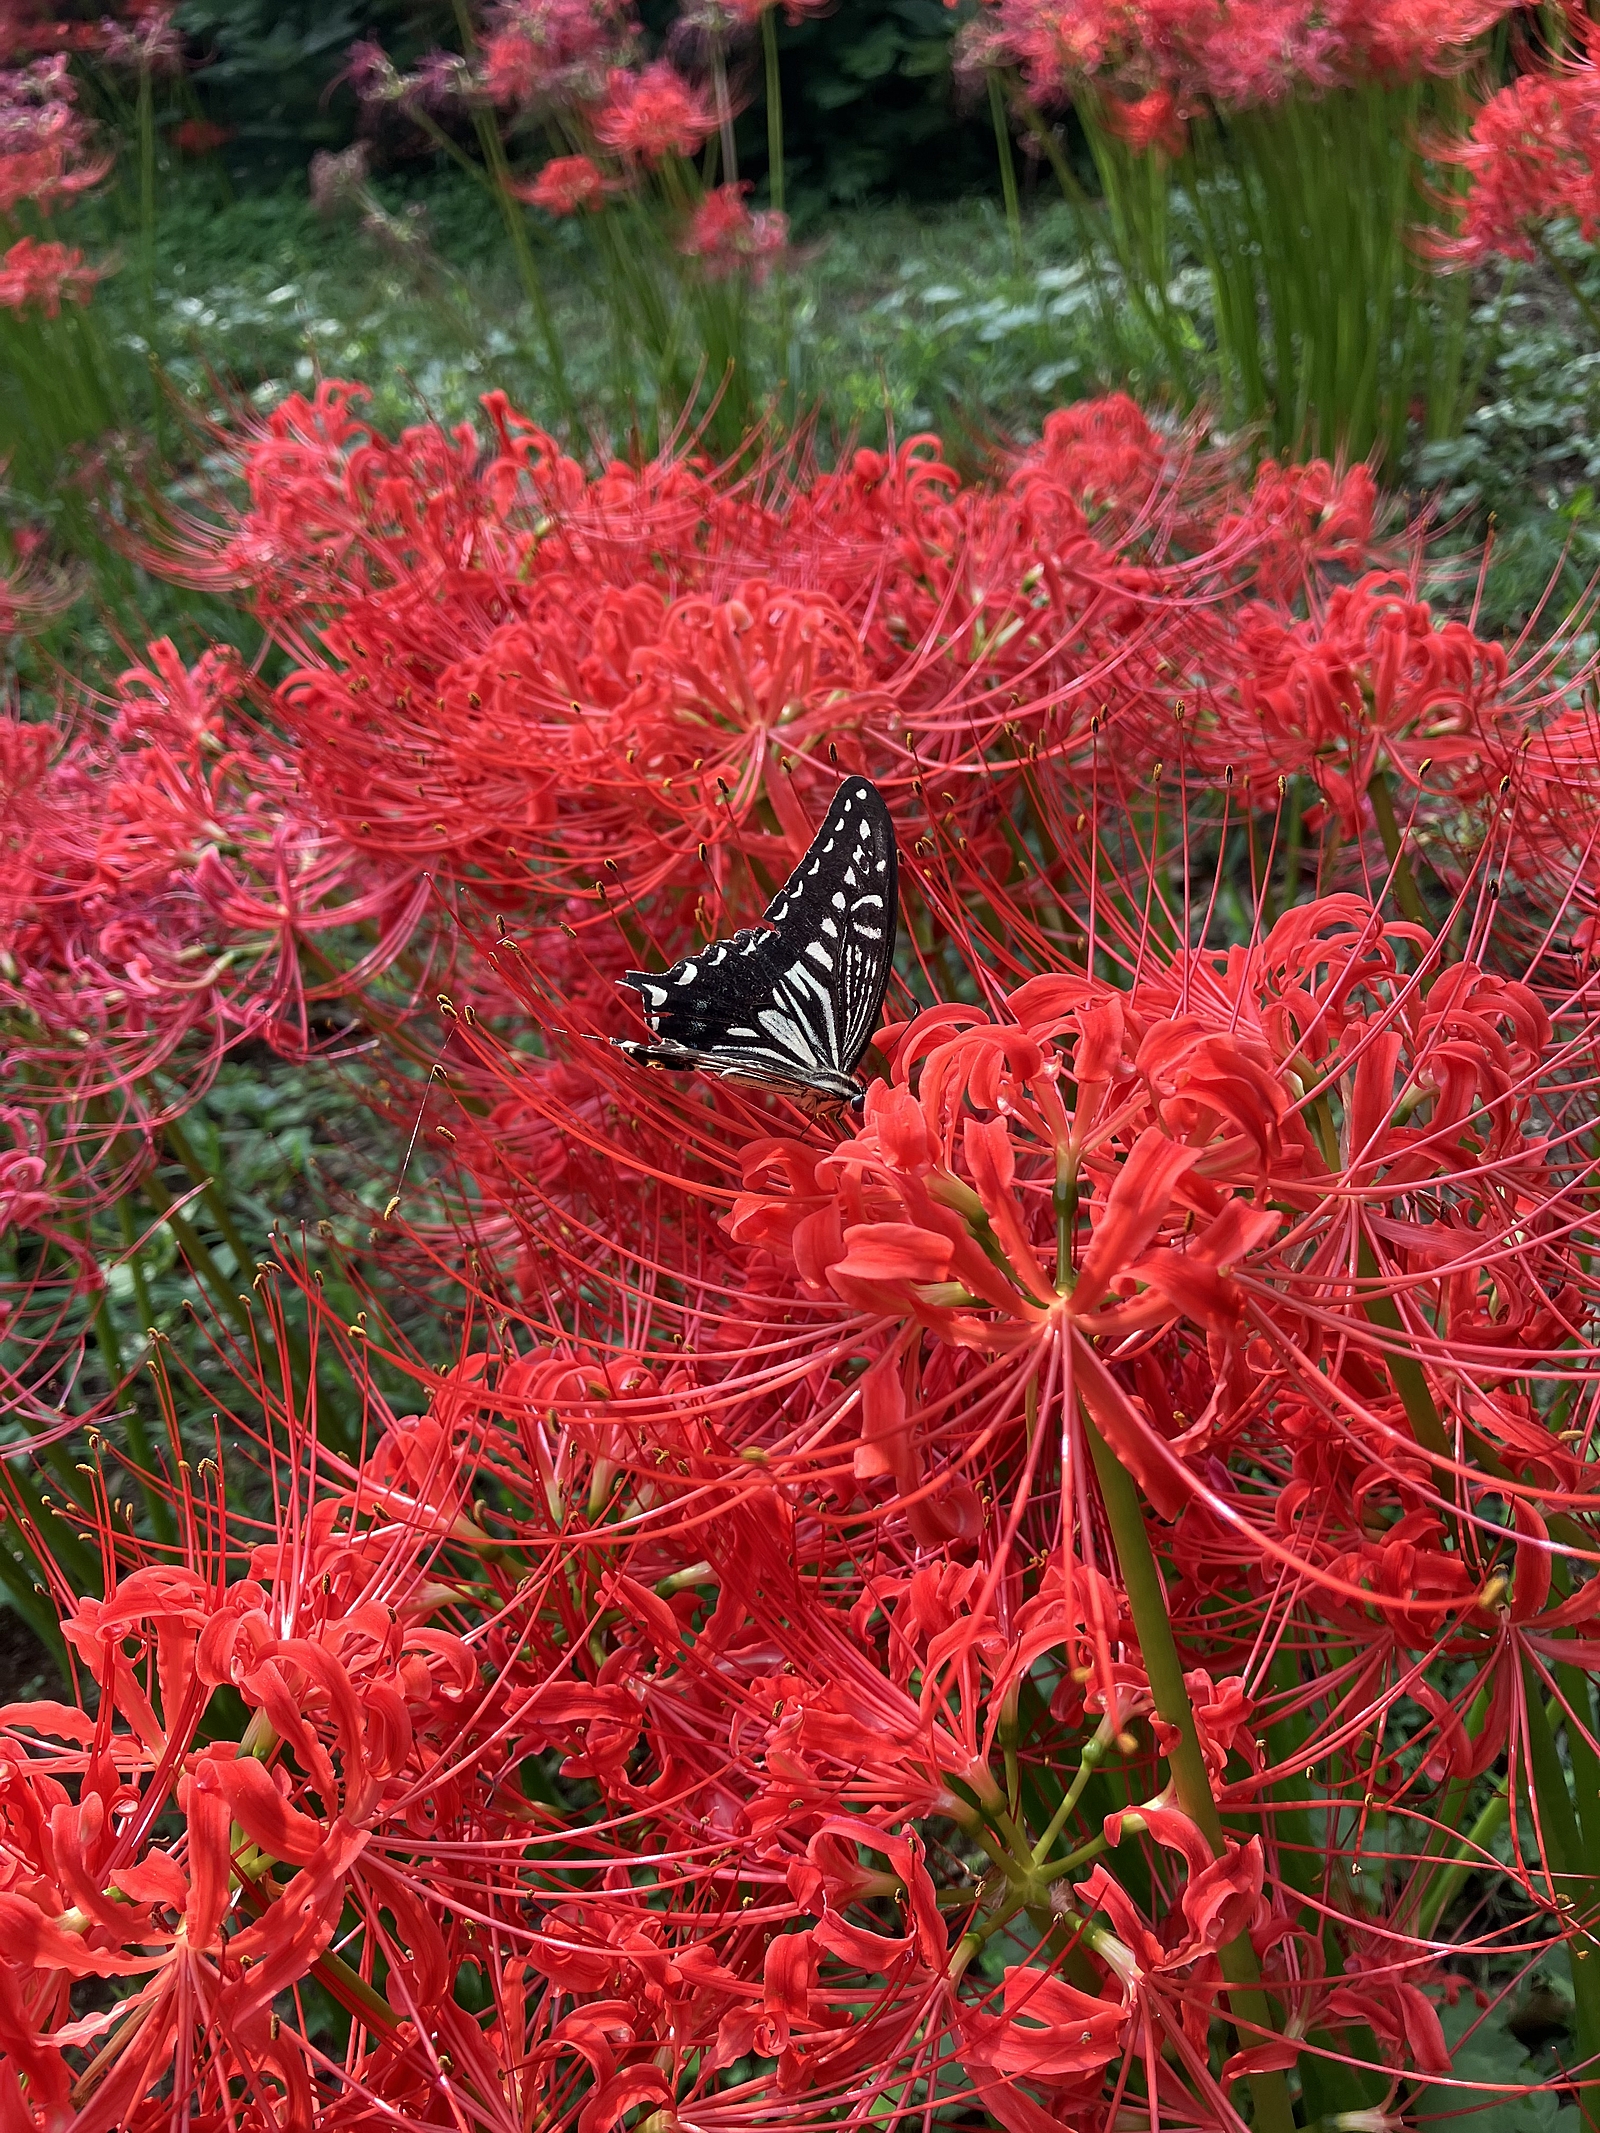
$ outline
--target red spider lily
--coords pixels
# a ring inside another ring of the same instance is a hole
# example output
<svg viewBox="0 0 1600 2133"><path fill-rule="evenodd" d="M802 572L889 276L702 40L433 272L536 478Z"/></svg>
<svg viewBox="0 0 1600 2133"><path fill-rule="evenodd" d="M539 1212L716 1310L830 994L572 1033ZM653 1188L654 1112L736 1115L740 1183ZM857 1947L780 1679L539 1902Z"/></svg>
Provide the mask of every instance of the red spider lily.
<svg viewBox="0 0 1600 2133"><path fill-rule="evenodd" d="M1113 132L1138 153L1157 149L1170 158L1180 157L1188 145L1187 114L1168 90L1155 90L1144 96L1125 101L1116 99L1106 106L1106 119Z"/></svg>
<svg viewBox="0 0 1600 2133"><path fill-rule="evenodd" d="M504 0L491 11L482 43L481 62L485 91L496 104L524 107L549 105L587 107L600 102L611 71L626 61L637 37L631 7L609 0Z"/></svg>
<svg viewBox="0 0 1600 2133"><path fill-rule="evenodd" d="M176 7L165 0L128 9L127 20L103 19L98 57L110 66L155 73L176 73L181 71L184 54L183 34L174 21Z"/></svg>
<svg viewBox="0 0 1600 2133"><path fill-rule="evenodd" d="M1055 101L1092 84L1108 86L1124 99L1123 113L1148 97L1193 103L1206 99L1227 110L1277 102L1296 90L1318 92L1330 86L1454 72L1477 40L1509 11L1500 0L1438 0L1420 7L1407 0L1319 7L1302 0L1250 0L1246 6L1224 6L1217 0L1167 5L1164 0L1099 0L1099 4L1066 6L1059 0L986 0L986 8L964 34L966 66L1016 66L1036 100ZM1152 137L1169 122L1165 111L1150 122Z"/></svg>
<svg viewBox="0 0 1600 2133"><path fill-rule="evenodd" d="M169 138L182 154L197 157L214 154L223 147L234 137L233 130L206 118L190 118L179 121L171 130Z"/></svg>
<svg viewBox="0 0 1600 2133"><path fill-rule="evenodd" d="M654 61L637 73L615 68L607 78L605 96L594 117L595 134L604 145L625 156L636 157L653 166L667 156L688 157L696 152L716 127L715 115L700 95L667 61Z"/></svg>
<svg viewBox="0 0 1600 2133"><path fill-rule="evenodd" d="M71 1652L100 1687L99 1723L61 1705L12 1706L4 1715L12 1775L5 1808L7 1875L0 1901L12 1939L10 1985L0 2014L8 2053L36 2108L74 2111L77 2123L165 2124L161 2091L176 2064L184 2095L207 2101L247 2064L255 2110L308 2110L321 2069L307 2041L282 2032L271 2005L279 1992L317 1970L391 2048L452 1973L439 1930L410 1886L414 1837L453 1817L462 1739L488 1717L473 1661L458 1637L424 1626L444 1590L426 1581L431 1529L391 1481L399 1445L379 1449L368 1488L331 1494L257 1551L244 1578L206 1554L200 1534L222 1499L182 1492L187 1558L113 1573L104 1599L71 1603L63 1624ZM389 2006L342 1961L323 1962L343 1910L352 1904L370 1918L377 1946L397 1950L380 1908L410 1951ZM127 1978L132 1989L106 2012L73 2024L65 1995L73 1978ZM219 1741L204 1716L222 1684L248 1719L242 1741ZM81 2053L75 2081L62 2047Z"/></svg>
<svg viewBox="0 0 1600 2133"><path fill-rule="evenodd" d="M1441 157L1467 172L1467 192L1458 231L1433 246L1439 256L1467 265L1493 254L1520 259L1533 259L1544 225L1571 216L1588 242L1600 224L1600 99L1593 58L1587 51L1579 61L1549 70L1522 73L1477 110L1468 139L1440 146Z"/></svg>
<svg viewBox="0 0 1600 2133"><path fill-rule="evenodd" d="M76 88L63 53L20 68L0 70L0 211L10 214L19 203L29 199L43 208L100 184L111 168L111 159L90 157L89 129L77 107ZM74 26L58 25L65 32Z"/></svg>
<svg viewBox="0 0 1600 2133"><path fill-rule="evenodd" d="M1589 1931L1593 1893L1547 1771L1591 1752L1594 987L1583 966L1586 712L1578 683L1428 611L1372 543L1369 477L1237 463L1112 401L1062 413L1002 481L963 482L924 440L820 474L797 455L733 471L690 456L587 473L498 399L489 432L379 437L337 385L288 404L247 447L248 506L188 568L246 590L295 664L265 725L232 667L153 652L103 731L11 735L5 917L26 1069L69 1057L65 974L104 954L102 908L153 938L151 1025L107 1013L58 1104L18 1104L7 1206L38 1237L111 1189L150 1113L132 1079L157 1023L182 1066L320 994L414 1057L378 979L438 1003L448 1040L423 1118L428 1212L374 1233L408 1313L465 1306L455 1367L429 1369L357 1265L353 1327L280 1241L330 1376L351 1377L369 1438L346 1459L316 1443L306 1399L220 1333L210 1363L243 1379L225 1420L274 1494L269 1520L152 1456L131 1478L174 1512L171 1543L144 1543L68 1459L49 1493L101 1583L46 1573L100 1706L4 1721L30 1761L6 1858L30 1961L3 2020L23 2111L153 2127L171 2118L166 2072L238 2123L570 2124L890 2123L969 2105L1008 2127L1286 2124L1295 2083L1306 2118L1376 2123L1367 2086L1450 2078L1436 2009L1465 1964L1498 1990ZM863 1116L846 1132L754 1093L643 1073L589 1034L621 1028L614 976L758 914L848 766L880 779L900 824L907 950ZM1288 770L1330 792L1292 868L1259 851L1240 892L1239 807ZM1433 840L1432 926L1389 912L1400 869L1378 811L1395 773ZM131 1997L76 2017L63 1986L88 1953ZM233 961L197 1006L175 1004L188 941ZM48 1506L10 1460L11 1514L43 1565ZM332 2045L295 1991L310 1978L351 2018ZM38 1309L79 1278L58 1248ZM414 1118L397 1071L377 1100Z"/></svg>
<svg viewBox="0 0 1600 2133"><path fill-rule="evenodd" d="M53 242L41 242L25 237L18 240L0 258L0 307L21 310L37 307L47 317L57 317L63 300L84 303L104 270L86 265L82 251Z"/></svg>
<svg viewBox="0 0 1600 2133"><path fill-rule="evenodd" d="M782 254L787 244L787 218L767 210L753 215L744 203L748 185L724 185L713 190L699 203L680 245L684 254L698 262L702 272L716 280L740 272L750 272L760 281Z"/></svg>
<svg viewBox="0 0 1600 2133"><path fill-rule="evenodd" d="M583 209L594 210L603 204L609 189L604 175L587 156L555 157L544 165L533 180L512 187L517 197L556 216L566 216Z"/></svg>

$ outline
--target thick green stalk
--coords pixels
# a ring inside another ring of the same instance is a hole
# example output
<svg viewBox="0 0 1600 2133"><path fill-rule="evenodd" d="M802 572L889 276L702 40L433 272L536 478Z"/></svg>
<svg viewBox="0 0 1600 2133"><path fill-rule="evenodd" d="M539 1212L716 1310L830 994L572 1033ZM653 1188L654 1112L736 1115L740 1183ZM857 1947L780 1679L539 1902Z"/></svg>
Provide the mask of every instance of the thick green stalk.
<svg viewBox="0 0 1600 2133"><path fill-rule="evenodd" d="M124 1194L118 1199L118 1214L124 1249L124 1258L129 1270L141 1332L147 1336L154 1325L154 1309L137 1244L138 1232L130 1195Z"/></svg>
<svg viewBox="0 0 1600 2133"><path fill-rule="evenodd" d="M989 101L994 131L1014 267L1020 273L1025 266L1018 186L1004 94L998 70L991 68L987 70Z"/></svg>
<svg viewBox="0 0 1600 2133"><path fill-rule="evenodd" d="M175 1119L168 1119L161 1129L162 1136L193 1183L200 1188L201 1197L225 1242L234 1253L238 1280L250 1280L255 1255L243 1238L226 1197L219 1189L216 1178L205 1166Z"/></svg>
<svg viewBox="0 0 1600 2133"><path fill-rule="evenodd" d="M1596 1889L1568 1786L1567 1773L1556 1747L1553 1728L1531 1659L1523 1658L1523 1677L1529 1773L1537 1811L1544 1875L1553 1902L1561 1900L1563 1915L1570 1909L1586 1915L1592 1911ZM1570 1965L1574 1993L1578 2057L1589 2064L1591 2082L1600 2059L1600 1964L1575 1961ZM1591 2085L1579 2089L1580 2120L1585 2129L1600 2124L1600 2097Z"/></svg>
<svg viewBox="0 0 1600 2133"><path fill-rule="evenodd" d="M1531 231L1531 235L1541 258L1562 283L1572 300L1579 306L1596 338L1600 341L1600 312L1586 296L1567 265L1553 249L1542 231Z"/></svg>
<svg viewBox="0 0 1600 2133"><path fill-rule="evenodd" d="M1180 1805L1219 1858L1225 1849L1224 1829L1210 1784L1179 1655L1172 1635L1168 1607L1146 1529L1143 1506L1133 1481L1084 1412L1082 1418L1156 1710L1178 1736L1167 1754ZM1229 2004L1241 2023L1240 2040L1243 2049L1272 2035L1274 2026L1254 1950L1246 1930L1219 1952L1223 1974L1230 1987ZM1294 2119L1282 2072L1248 2076L1255 2125L1266 2133L1292 2133Z"/></svg>
<svg viewBox="0 0 1600 2133"><path fill-rule="evenodd" d="M1342 2062L1337 2041L1313 2029L1299 2065L1303 2108L1308 2121L1372 2107L1380 2098L1385 2084L1376 2039L1366 2025L1353 2025L1343 2047L1371 2064L1369 2073ZM1314 1837L1309 1811L1315 1803L1292 1776L1272 1787L1276 1805L1272 1819L1280 1871L1287 1882L1314 1906L1323 1895L1322 1850ZM1286 1770L1305 1767L1304 1746L1307 1728L1302 1712L1280 1717L1266 1729L1271 1763ZM1272 1668L1273 1689L1290 1695L1300 1683L1300 1662L1293 1650L1280 1649ZM1331 1919L1324 1918L1320 1930L1329 1975L1337 1975L1344 1957Z"/></svg>
<svg viewBox="0 0 1600 2133"><path fill-rule="evenodd" d="M1383 1359L1419 1446L1442 1460L1452 1460L1455 1454L1420 1363L1408 1352L1389 1350ZM1409 1342L1410 1335L1394 1297L1377 1292L1363 1301L1364 1314L1372 1324ZM1358 1245L1358 1270L1362 1280L1375 1281L1380 1278L1376 1256L1369 1239L1363 1231Z"/></svg>
<svg viewBox="0 0 1600 2133"><path fill-rule="evenodd" d="M1391 869L1395 896L1403 915L1414 923L1429 925L1429 916L1405 853L1386 775L1380 766L1369 782L1367 793Z"/></svg>
<svg viewBox="0 0 1600 2133"><path fill-rule="evenodd" d="M1418 1914L1418 1932L1429 1939L1435 1935L1439 1922L1471 1873L1480 1867L1486 1847L1506 1821L1509 1804L1506 1786L1502 1779L1464 1837L1456 1845L1454 1855L1445 1864L1427 1895Z"/></svg>
<svg viewBox="0 0 1600 2133"><path fill-rule="evenodd" d="M544 346L551 379L562 414L570 421L576 418L576 408L547 296L528 236L525 217L510 185L510 174L503 143L492 111L474 107L475 129L508 235L522 285L532 307ZM476 39L467 0L455 0L455 13L464 51L471 53Z"/></svg>
<svg viewBox="0 0 1600 2133"><path fill-rule="evenodd" d="M780 214L785 211L784 129L776 29L776 7L768 7L763 11L761 19L765 72L765 89L769 163L769 199L771 207Z"/></svg>

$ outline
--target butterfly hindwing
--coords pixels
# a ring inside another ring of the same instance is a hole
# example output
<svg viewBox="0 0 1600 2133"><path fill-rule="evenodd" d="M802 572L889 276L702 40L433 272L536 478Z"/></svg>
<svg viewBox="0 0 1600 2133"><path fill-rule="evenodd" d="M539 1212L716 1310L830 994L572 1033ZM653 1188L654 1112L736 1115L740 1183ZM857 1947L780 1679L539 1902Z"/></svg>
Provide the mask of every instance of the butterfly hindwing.
<svg viewBox="0 0 1600 2133"><path fill-rule="evenodd" d="M809 850L765 913L764 925L712 943L661 973L629 972L623 981L638 991L656 1043L621 1042L621 1048L644 1063L705 1071L846 1102L860 1102L854 1072L876 1027L892 965L898 905L898 867L892 820L880 793L864 778L842 783Z"/></svg>

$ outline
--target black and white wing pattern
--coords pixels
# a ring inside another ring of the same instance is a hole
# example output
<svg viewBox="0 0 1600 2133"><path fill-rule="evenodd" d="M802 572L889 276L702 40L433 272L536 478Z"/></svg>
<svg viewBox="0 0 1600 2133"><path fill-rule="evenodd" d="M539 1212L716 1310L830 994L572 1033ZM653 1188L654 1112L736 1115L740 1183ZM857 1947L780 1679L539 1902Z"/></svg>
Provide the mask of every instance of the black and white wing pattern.
<svg viewBox="0 0 1600 2133"><path fill-rule="evenodd" d="M764 925L712 943L662 973L629 972L621 982L638 990L655 1041L612 1040L639 1063L681 1070L699 1070L811 1100L859 1107L864 1097L854 1072L876 1029L892 965L898 912L898 862L892 819L881 793L864 778L849 778L840 786L809 850L764 914Z"/></svg>

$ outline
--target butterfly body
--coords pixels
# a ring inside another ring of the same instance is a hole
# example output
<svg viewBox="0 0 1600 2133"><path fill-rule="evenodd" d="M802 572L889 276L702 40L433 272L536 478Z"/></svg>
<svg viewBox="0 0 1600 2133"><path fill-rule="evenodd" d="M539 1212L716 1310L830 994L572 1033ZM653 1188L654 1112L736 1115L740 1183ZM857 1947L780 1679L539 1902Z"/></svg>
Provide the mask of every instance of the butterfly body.
<svg viewBox="0 0 1600 2133"><path fill-rule="evenodd" d="M842 783L812 844L765 914L764 925L712 943L661 973L630 972L620 981L639 992L654 1041L612 1040L636 1062L674 1070L706 1072L735 1083L776 1090L812 1107L860 1107L864 1093L854 1074L875 1030L892 965L898 908L898 866L892 819L880 793L864 778Z"/></svg>

